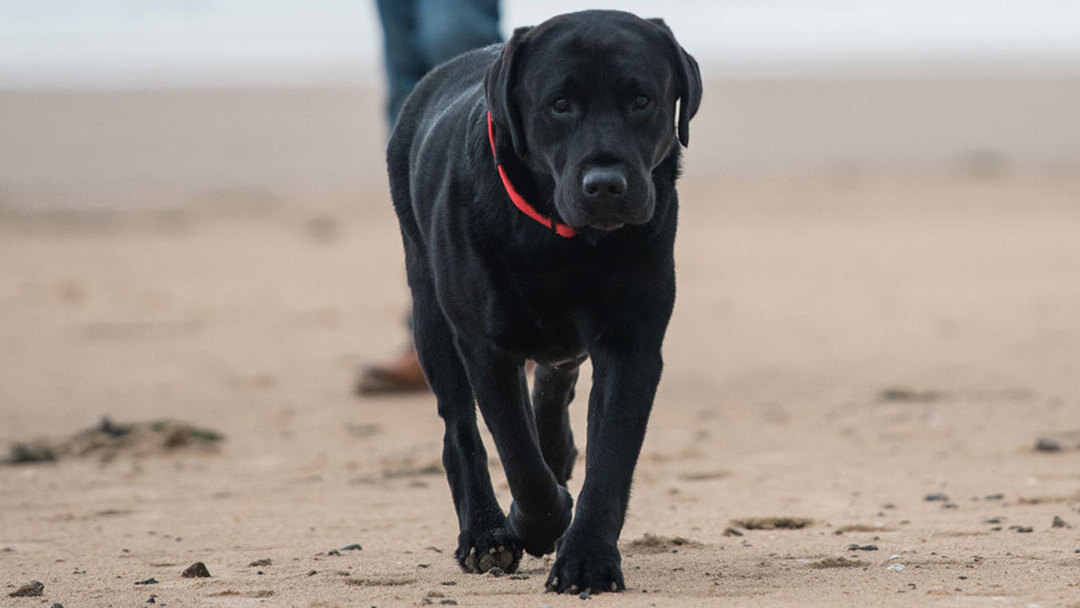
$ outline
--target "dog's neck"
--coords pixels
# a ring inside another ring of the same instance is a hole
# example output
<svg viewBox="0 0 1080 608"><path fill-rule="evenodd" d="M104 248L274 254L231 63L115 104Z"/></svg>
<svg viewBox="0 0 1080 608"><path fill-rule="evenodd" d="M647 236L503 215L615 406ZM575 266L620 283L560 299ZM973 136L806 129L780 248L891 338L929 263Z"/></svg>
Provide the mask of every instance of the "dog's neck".
<svg viewBox="0 0 1080 608"><path fill-rule="evenodd" d="M577 230L570 226L559 222L539 211L524 198L514 186L506 170L499 160L496 144L494 124L489 111L487 117L488 137L494 161L502 183L507 194L516 208L531 219L552 230L560 236L567 238L577 236Z"/></svg>

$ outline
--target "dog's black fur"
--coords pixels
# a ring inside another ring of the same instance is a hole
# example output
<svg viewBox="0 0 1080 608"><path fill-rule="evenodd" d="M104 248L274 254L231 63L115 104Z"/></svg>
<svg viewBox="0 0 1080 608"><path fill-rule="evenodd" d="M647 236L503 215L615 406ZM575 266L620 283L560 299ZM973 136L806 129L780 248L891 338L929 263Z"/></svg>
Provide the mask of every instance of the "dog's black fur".
<svg viewBox="0 0 1080 608"><path fill-rule="evenodd" d="M547 584L550 589L605 591L625 588L617 546L632 479L662 367L661 346L675 298L673 249L676 227L680 141L684 146L702 94L697 62L681 48L663 22L614 11L586 11L553 18L536 27L516 29L509 42L468 53L442 65L420 82L405 104L388 146L389 184L403 234L418 354L445 423L443 459L460 525L456 557L466 571L515 570L523 550L538 556L559 550ZM588 357L593 363L593 388L589 398L585 479L574 515L566 485L577 455L567 414L580 364ZM493 118L497 156L514 186L543 214L577 229L578 235L567 239L515 209L499 179L488 138L487 114ZM485 449L478 433L474 399L495 441L514 500L506 517L493 492ZM531 406L523 363L536 360Z"/></svg>

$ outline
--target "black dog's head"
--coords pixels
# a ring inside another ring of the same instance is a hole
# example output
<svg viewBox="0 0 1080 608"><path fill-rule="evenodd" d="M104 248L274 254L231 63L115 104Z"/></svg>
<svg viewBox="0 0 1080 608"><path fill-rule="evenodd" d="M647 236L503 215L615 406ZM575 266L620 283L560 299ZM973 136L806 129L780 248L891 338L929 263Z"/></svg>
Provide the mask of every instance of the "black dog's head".
<svg viewBox="0 0 1080 608"><path fill-rule="evenodd" d="M613 230L627 224L648 223L656 206L652 173L677 143L688 144L690 120L700 105L702 84L696 61L678 44L662 20L644 20L628 13L615 11L587 11L555 17L535 27L517 29L486 76L486 99L496 126L509 132L515 154L534 172L548 175L555 183L554 205L560 217L571 226ZM679 105L676 129L676 101Z"/></svg>

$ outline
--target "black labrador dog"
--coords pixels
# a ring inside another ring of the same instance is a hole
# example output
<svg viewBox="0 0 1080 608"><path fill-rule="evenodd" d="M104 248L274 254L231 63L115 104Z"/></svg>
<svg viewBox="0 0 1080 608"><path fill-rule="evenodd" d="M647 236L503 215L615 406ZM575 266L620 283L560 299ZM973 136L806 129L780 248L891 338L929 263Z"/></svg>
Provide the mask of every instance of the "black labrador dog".
<svg viewBox="0 0 1080 608"><path fill-rule="evenodd" d="M517 29L507 43L467 53L435 69L417 85L403 108L387 148L391 194L400 221L413 304L414 334L420 360L445 423L443 460L460 526L456 558L467 572L514 571L523 551L539 556L559 550L546 586L556 591L624 589L617 541L622 527L632 479L662 367L661 346L675 298L673 250L676 226L680 144L687 145L689 122L701 102L701 80L696 61L679 45L663 22L616 11L587 11L555 17L535 27ZM593 363L593 387L589 398L585 478L575 512L566 485L577 455L567 413L581 363L588 357ZM497 501L488 472L488 459L477 428L476 404L493 437L514 499L506 516ZM524 366L526 360L536 361L531 401Z"/></svg>

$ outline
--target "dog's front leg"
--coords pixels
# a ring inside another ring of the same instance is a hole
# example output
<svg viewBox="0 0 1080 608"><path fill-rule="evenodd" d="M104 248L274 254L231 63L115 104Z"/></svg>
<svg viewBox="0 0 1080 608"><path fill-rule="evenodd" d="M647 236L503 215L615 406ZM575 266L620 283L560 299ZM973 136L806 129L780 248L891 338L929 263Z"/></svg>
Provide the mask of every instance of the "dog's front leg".
<svg viewBox="0 0 1080 608"><path fill-rule="evenodd" d="M495 442L513 499L508 518L507 527L515 543L529 553L538 556L554 551L555 543L570 523L573 501L565 487L558 485L556 477L546 463L540 448L537 429L528 397L523 362L497 351L486 344L459 339L457 343L478 405Z"/></svg>
<svg viewBox="0 0 1080 608"><path fill-rule="evenodd" d="M648 419L662 369L659 340L650 345L631 338L623 339L609 335L590 351L594 367L594 381L589 404L585 478L572 525L560 541L558 555L547 582L548 588L558 592L586 590L593 592L621 590L625 588L617 542L624 520L634 470L645 434Z"/></svg>
<svg viewBox="0 0 1080 608"><path fill-rule="evenodd" d="M420 360L429 383L437 399L439 413L445 424L442 459L458 517L460 530L455 557L466 572L484 573L497 566L507 572L516 569L523 550L514 544L507 530L506 518L497 501L489 475L487 454L477 427L476 410L468 376L454 342L453 334L441 310L434 304L435 298L423 271L426 266L412 265L410 269L413 288L413 313L414 335Z"/></svg>

